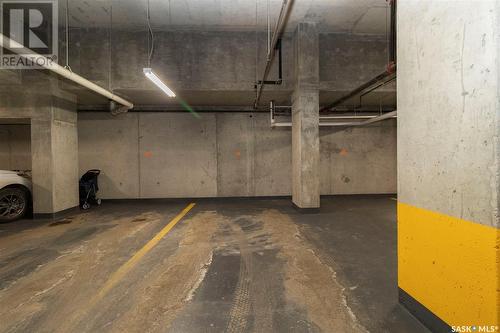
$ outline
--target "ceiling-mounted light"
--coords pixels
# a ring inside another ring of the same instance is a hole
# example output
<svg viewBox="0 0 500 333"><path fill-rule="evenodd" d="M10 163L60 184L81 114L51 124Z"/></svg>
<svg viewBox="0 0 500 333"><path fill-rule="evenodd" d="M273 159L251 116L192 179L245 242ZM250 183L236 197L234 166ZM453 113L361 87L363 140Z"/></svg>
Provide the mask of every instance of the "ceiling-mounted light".
<svg viewBox="0 0 500 333"><path fill-rule="evenodd" d="M151 80L154 83L164 92L170 97L176 97L176 95L168 86L164 84L158 76L153 72L151 68L144 68L143 71L147 78Z"/></svg>

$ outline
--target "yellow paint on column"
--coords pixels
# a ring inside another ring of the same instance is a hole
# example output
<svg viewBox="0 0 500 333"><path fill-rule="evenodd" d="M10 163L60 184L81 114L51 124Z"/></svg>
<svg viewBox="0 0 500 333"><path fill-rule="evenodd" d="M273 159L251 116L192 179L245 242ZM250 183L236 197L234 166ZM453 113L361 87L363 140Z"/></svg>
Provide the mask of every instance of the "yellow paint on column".
<svg viewBox="0 0 500 333"><path fill-rule="evenodd" d="M398 286L450 326L467 325L499 325L500 307L499 264L499 229L416 207L398 202Z"/></svg>

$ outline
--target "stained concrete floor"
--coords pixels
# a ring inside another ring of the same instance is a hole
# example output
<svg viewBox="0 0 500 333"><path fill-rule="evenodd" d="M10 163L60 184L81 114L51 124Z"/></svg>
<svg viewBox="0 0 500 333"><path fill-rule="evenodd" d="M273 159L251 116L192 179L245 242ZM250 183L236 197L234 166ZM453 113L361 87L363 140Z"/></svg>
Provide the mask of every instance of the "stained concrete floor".
<svg viewBox="0 0 500 333"><path fill-rule="evenodd" d="M172 220L189 202L175 201L107 202L97 209L56 221L22 221L0 225L0 332L350 332L428 332L397 303L396 202L389 196L337 196L323 199L321 213L301 215L292 208L289 199L198 200L196 205L157 245L141 255L128 270L122 269L135 254Z"/></svg>

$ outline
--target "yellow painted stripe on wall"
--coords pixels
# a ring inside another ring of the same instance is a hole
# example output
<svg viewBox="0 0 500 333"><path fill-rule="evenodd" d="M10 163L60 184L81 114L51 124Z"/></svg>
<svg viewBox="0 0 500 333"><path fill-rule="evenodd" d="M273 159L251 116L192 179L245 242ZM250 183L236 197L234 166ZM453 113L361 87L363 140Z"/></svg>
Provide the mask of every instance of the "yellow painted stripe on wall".
<svg viewBox="0 0 500 333"><path fill-rule="evenodd" d="M450 326L467 325L499 325L500 310L499 253L499 229L482 225L398 202L398 283L401 288Z"/></svg>

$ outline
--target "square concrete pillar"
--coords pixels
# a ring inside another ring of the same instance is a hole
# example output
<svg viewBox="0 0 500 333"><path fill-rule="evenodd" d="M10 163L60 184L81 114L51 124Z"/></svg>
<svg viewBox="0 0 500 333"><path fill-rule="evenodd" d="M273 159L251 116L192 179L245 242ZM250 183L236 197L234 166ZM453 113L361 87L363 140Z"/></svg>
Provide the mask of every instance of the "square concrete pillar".
<svg viewBox="0 0 500 333"><path fill-rule="evenodd" d="M34 111L31 123L32 178L33 182L33 209L35 217L44 218L49 218L79 205L78 180L79 180L77 130L77 116L74 104L58 97L47 97L52 100L50 110L45 110L39 114Z"/></svg>
<svg viewBox="0 0 500 333"><path fill-rule="evenodd" d="M319 37L315 23L304 22L299 24L295 33L295 73L296 77L295 88L292 99L292 192L294 205L300 209L318 209L320 205L320 187L319 176L320 172L319 125Z"/></svg>
<svg viewBox="0 0 500 333"><path fill-rule="evenodd" d="M31 142L33 213L36 218L52 218L65 211L79 206L79 194L78 189L79 173L76 96L60 88L57 78L48 76L37 71L27 71L23 73L23 85L14 83L5 86L1 81L0 98L0 119L25 119L31 122Z"/></svg>
<svg viewBox="0 0 500 333"><path fill-rule="evenodd" d="M451 332L454 326L463 326L462 331L497 332L500 325L500 253L499 246L500 224L500 62L500 1L398 1L398 143L398 283L401 303L434 332Z"/></svg>

